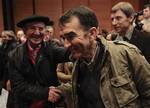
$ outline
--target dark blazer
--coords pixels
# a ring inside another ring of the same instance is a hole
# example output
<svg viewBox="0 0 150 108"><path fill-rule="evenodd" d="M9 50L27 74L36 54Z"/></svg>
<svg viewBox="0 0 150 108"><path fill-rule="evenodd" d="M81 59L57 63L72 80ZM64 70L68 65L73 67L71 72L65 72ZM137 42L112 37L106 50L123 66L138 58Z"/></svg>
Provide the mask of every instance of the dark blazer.
<svg viewBox="0 0 150 108"><path fill-rule="evenodd" d="M68 59L69 55L64 48L57 47L50 43L43 43L39 53L37 57L35 65L34 63L33 65L30 59L27 50L27 43L26 43L19 46L14 50L11 52L10 57L10 63L9 67L10 71L10 78L12 86L12 89L9 96L8 104L8 108L29 108L33 101L45 100L45 107L43 108L54 108L55 105L47 101L48 99L48 95L49 87L52 86L58 86L58 81L56 72L56 68L58 63L68 61Z"/></svg>
<svg viewBox="0 0 150 108"><path fill-rule="evenodd" d="M142 32L136 29L134 29L132 36L129 42L133 44L139 48L145 57L148 62L150 63L150 34L148 33Z"/></svg>

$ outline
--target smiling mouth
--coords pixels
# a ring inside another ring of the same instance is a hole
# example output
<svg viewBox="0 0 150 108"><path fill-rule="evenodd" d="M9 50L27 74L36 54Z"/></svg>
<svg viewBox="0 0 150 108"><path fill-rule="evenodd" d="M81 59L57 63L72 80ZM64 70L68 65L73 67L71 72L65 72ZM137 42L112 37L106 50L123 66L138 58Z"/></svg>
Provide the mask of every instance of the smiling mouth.
<svg viewBox="0 0 150 108"><path fill-rule="evenodd" d="M117 31L120 30L120 27L115 27L116 32Z"/></svg>
<svg viewBox="0 0 150 108"><path fill-rule="evenodd" d="M120 27L116 27L118 26L114 27L116 29L120 29Z"/></svg>
<svg viewBox="0 0 150 108"><path fill-rule="evenodd" d="M37 35L39 36L32 36L32 38L39 39L39 38L43 38L43 36L41 35Z"/></svg>
<svg viewBox="0 0 150 108"><path fill-rule="evenodd" d="M41 38L32 38L33 41L41 41L43 39Z"/></svg>

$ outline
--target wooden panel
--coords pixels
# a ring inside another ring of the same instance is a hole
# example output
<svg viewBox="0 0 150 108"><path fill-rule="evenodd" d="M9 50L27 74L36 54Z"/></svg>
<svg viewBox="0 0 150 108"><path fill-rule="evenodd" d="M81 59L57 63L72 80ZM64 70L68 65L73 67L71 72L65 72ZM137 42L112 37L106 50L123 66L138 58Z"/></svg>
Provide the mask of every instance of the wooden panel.
<svg viewBox="0 0 150 108"><path fill-rule="evenodd" d="M110 2L111 4L110 0L105 1L103 0L77 0L73 1L69 0L64 0L63 3L63 11L65 11L70 8L80 5L85 5L92 9L93 9L93 10L97 16L100 23L100 28L105 28L110 29L111 27L110 20L109 15L110 17L110 8L111 6Z"/></svg>
<svg viewBox="0 0 150 108"><path fill-rule="evenodd" d="M100 22L100 27L102 28L106 28L107 30L111 30L110 11L112 6L117 3L121 1L123 0L120 0L35 0L35 12L40 15L45 15L51 18L55 23L55 27L56 37L60 36L59 35L58 20L60 16L61 16L63 12L73 7L80 5L85 5L93 9L97 16ZM28 16L32 14L33 9L32 4L32 0L14 0L14 14L15 22L16 22L25 16ZM124 0L125 1L130 2L134 7L136 11L138 11L140 6L139 5L141 4L139 4L141 0ZM0 24L2 25L1 22Z"/></svg>
<svg viewBox="0 0 150 108"><path fill-rule="evenodd" d="M63 0L63 5L62 3L63 7L63 12L64 12L69 9L76 6L80 5L84 5L88 6L88 0Z"/></svg>
<svg viewBox="0 0 150 108"><path fill-rule="evenodd" d="M148 3L148 0L139 0L139 10L142 10L143 9L145 4ZM149 0L149 4L150 2L150 0Z"/></svg>
<svg viewBox="0 0 150 108"><path fill-rule="evenodd" d="M58 20L62 13L62 0L36 0L36 13L40 15L48 16L51 20L53 20L55 25L53 26L56 28L58 28ZM59 36L59 32L58 29L55 29L55 37L58 37Z"/></svg>
<svg viewBox="0 0 150 108"><path fill-rule="evenodd" d="M100 23L100 29L107 29L109 31L111 27L110 18L110 12L111 4L111 0L90 0L89 3L89 7L93 9L95 12L97 16Z"/></svg>
<svg viewBox="0 0 150 108"><path fill-rule="evenodd" d="M138 0L127 0L127 2L131 3L133 6L135 10L136 13L138 11L140 6L139 7L139 2L141 1Z"/></svg>
<svg viewBox="0 0 150 108"><path fill-rule="evenodd" d="M137 0L124 0L124 2L128 2L132 4L136 12L137 11L139 10L139 2L141 1ZM119 2L121 2L121 0L111 0L111 2L112 6L118 3Z"/></svg>
<svg viewBox="0 0 150 108"><path fill-rule="evenodd" d="M32 9L33 11L32 6L32 0L14 0L14 14L15 24L23 18L28 16L32 15L33 12Z"/></svg>
<svg viewBox="0 0 150 108"><path fill-rule="evenodd" d="M2 4L2 0L0 0L0 34L2 32L4 27L3 22L3 15Z"/></svg>

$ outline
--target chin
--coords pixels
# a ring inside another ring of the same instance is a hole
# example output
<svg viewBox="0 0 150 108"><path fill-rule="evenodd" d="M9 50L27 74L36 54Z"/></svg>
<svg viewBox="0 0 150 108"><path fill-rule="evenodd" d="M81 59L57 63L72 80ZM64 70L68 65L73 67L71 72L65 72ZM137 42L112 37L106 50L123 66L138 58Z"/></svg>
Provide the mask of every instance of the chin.
<svg viewBox="0 0 150 108"><path fill-rule="evenodd" d="M72 57L77 60L78 59L82 58L81 57L81 54L77 53L78 54L73 54Z"/></svg>
<svg viewBox="0 0 150 108"><path fill-rule="evenodd" d="M43 41L41 40L36 41L32 40L30 41L34 44L39 44Z"/></svg>

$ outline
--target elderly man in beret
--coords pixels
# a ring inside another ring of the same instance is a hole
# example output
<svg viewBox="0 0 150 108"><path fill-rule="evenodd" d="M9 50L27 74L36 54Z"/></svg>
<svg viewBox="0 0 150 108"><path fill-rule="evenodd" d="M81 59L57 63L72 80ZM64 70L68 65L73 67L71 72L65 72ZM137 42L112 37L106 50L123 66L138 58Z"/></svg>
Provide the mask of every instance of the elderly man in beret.
<svg viewBox="0 0 150 108"><path fill-rule="evenodd" d="M26 36L27 40L26 42L20 45L14 50L9 54L10 60L9 68L10 70L10 78L12 86L12 89L9 95L8 104L7 103L8 108L55 108L55 102L59 97L56 96L58 94L61 92L54 87L59 85L56 73L56 68L58 63L68 61L69 53L63 48L59 48L55 46L49 42L47 43L43 41L45 30L45 26L50 21L48 17L35 15L26 18L20 21L17 25L18 27L22 28ZM54 94L55 96L54 98L53 96Z"/></svg>

